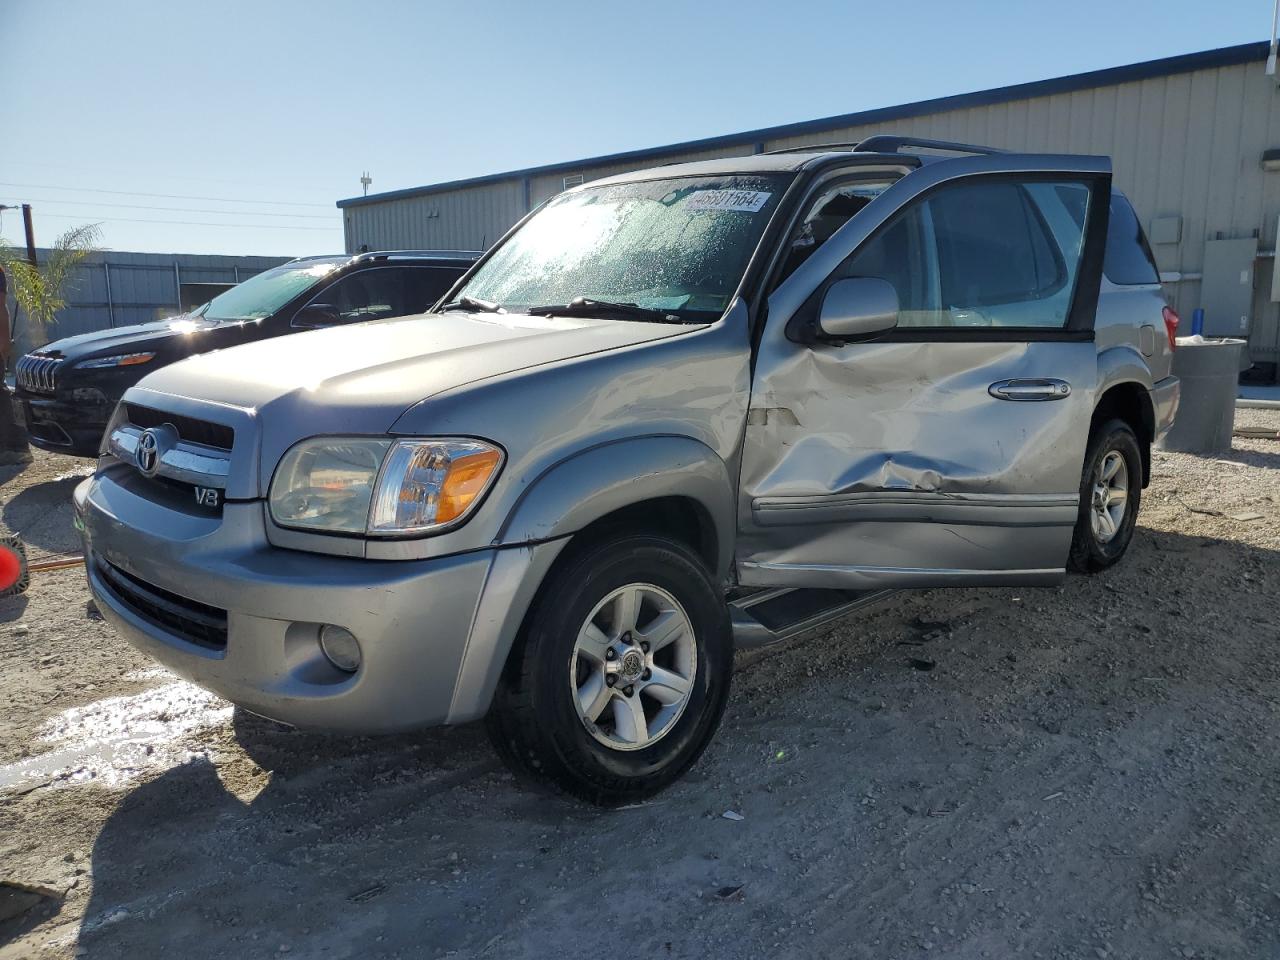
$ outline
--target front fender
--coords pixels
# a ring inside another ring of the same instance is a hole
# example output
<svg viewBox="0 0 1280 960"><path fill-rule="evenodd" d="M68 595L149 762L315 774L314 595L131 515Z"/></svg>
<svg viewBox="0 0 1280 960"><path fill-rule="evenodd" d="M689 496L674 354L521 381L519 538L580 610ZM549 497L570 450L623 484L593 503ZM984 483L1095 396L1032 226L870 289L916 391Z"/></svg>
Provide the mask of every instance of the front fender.
<svg viewBox="0 0 1280 960"><path fill-rule="evenodd" d="M713 449L690 437L674 435L654 435L607 442L571 455L544 471L518 499L501 529L498 543L503 546L543 542L567 536L619 509L647 500L664 497L683 497L693 500L706 512L715 527L718 550L716 577L726 577L732 559L735 507L733 484L726 465Z"/></svg>

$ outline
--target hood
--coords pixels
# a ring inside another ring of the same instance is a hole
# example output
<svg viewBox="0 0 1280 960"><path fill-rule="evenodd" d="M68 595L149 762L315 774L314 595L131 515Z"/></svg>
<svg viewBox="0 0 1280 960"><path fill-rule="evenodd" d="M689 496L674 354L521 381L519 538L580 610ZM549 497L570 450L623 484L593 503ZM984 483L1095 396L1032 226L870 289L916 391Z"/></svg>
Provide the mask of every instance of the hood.
<svg viewBox="0 0 1280 960"><path fill-rule="evenodd" d="M678 335L698 327L629 321L449 312L365 323L295 334L195 356L151 373L138 385L144 389L260 411L286 407L309 419L310 432L327 432L353 420L382 423L375 429L385 432L404 409L442 391L524 369L598 352ZM321 423L314 420L324 407L343 413ZM299 427L298 436L306 435L308 427Z"/></svg>
<svg viewBox="0 0 1280 960"><path fill-rule="evenodd" d="M213 329L220 324L187 315L179 315L165 320L96 331L57 340L31 351L36 354L61 357L73 360L133 351L142 348L150 348L173 339Z"/></svg>

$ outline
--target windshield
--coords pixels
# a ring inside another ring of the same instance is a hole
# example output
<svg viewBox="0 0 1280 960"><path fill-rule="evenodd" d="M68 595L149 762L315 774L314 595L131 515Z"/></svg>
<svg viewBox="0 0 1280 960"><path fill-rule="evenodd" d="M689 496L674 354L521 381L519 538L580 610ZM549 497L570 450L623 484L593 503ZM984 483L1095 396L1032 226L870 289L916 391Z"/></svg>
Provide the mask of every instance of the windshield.
<svg viewBox="0 0 1280 960"><path fill-rule="evenodd" d="M260 319L268 316L339 267L344 261L320 261L314 262L286 264L253 276L209 301L199 314L203 317L214 320L231 320Z"/></svg>
<svg viewBox="0 0 1280 960"><path fill-rule="evenodd" d="M724 312L741 279L750 258L791 176L781 174L678 178L604 186L566 193L552 200L491 256L458 294L500 306L510 312L528 312L530 307L569 303L577 298L631 304L670 313L687 320L712 320Z"/></svg>

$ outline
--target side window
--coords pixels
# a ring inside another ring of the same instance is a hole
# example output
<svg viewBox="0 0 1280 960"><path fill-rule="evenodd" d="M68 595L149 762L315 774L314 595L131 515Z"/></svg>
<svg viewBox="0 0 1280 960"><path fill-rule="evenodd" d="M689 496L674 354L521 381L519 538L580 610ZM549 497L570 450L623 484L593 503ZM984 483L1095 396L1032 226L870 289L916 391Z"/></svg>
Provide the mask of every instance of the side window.
<svg viewBox="0 0 1280 960"><path fill-rule="evenodd" d="M786 279L838 230L873 199L892 185L892 181L854 181L834 184L822 190L813 200L805 217L791 240L778 282Z"/></svg>
<svg viewBox="0 0 1280 960"><path fill-rule="evenodd" d="M1107 241L1105 250L1103 273L1113 283L1122 285L1159 283L1159 273L1152 252L1133 207L1123 195L1113 191L1110 203Z"/></svg>
<svg viewBox="0 0 1280 960"><path fill-rule="evenodd" d="M897 288L900 304L899 327L1064 327L1070 309L1081 252L1090 187L1084 182L999 181L969 182L943 188L907 209L845 263L838 275L884 278Z"/></svg>
<svg viewBox="0 0 1280 960"><path fill-rule="evenodd" d="M412 269L409 276L410 288L408 307L406 313L413 314L424 312L432 306L449 290L464 271L459 269L447 268L422 267Z"/></svg>
<svg viewBox="0 0 1280 960"><path fill-rule="evenodd" d="M403 315L414 311L408 307L408 268L384 267L357 271L346 276L322 290L303 309L307 314L307 325L342 324Z"/></svg>

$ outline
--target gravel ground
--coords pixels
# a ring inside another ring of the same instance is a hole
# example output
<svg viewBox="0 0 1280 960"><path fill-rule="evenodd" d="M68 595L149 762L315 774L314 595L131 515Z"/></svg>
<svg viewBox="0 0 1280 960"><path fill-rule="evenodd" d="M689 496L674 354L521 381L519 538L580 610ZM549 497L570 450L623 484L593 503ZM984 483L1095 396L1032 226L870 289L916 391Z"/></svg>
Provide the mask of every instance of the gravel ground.
<svg viewBox="0 0 1280 960"><path fill-rule="evenodd" d="M1 957L469 957L822 957L1259 958L1280 956L1280 671L1271 656L1280 640L1280 442L1242 439L1221 459L1158 453L1133 550L1116 570L1049 589L930 591L900 596L821 635L739 655L734 694L719 736L690 776L654 802L607 813L526 789L503 772L475 725L388 739L339 739L295 732L247 715L151 666L95 618L79 569L37 574L29 595L0 609L0 882L0 906ZM80 463L43 456L23 472L0 473L3 516L41 554L75 549L65 501ZM1280 428L1280 412L1246 410L1238 423Z"/></svg>

